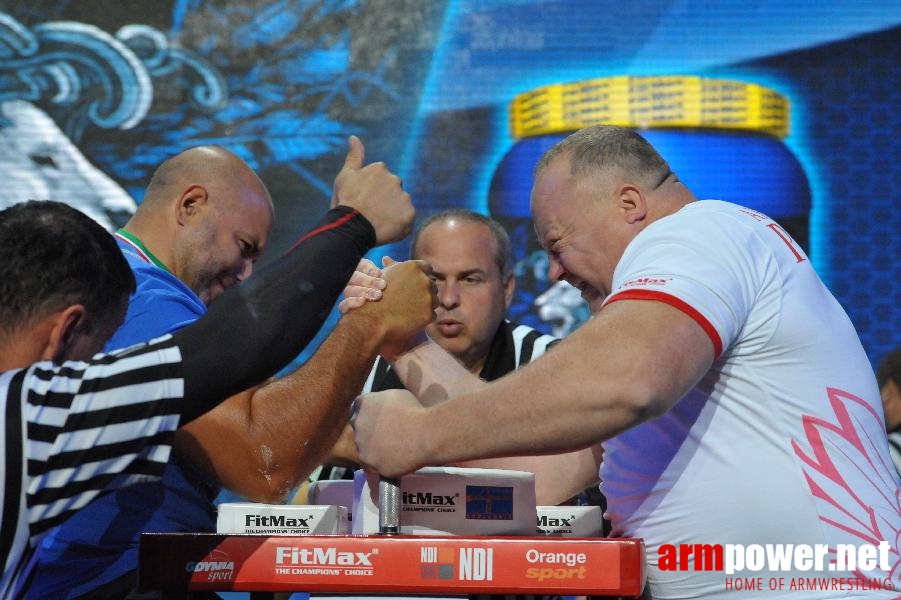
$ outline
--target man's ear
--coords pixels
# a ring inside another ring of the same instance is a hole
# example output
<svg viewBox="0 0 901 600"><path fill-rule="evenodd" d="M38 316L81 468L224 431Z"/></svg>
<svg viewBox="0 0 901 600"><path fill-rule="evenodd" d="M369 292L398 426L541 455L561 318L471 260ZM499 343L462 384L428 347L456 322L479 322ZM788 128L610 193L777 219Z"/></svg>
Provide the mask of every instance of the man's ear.
<svg viewBox="0 0 901 600"><path fill-rule="evenodd" d="M512 271L506 276L504 283L505 309L509 309L512 303L513 298L515 290L515 277Z"/></svg>
<svg viewBox="0 0 901 600"><path fill-rule="evenodd" d="M209 195L207 190L204 186L197 184L193 184L184 190L179 198L175 208L176 212L176 220L179 225L183 225L197 215L198 211L202 209L209 201Z"/></svg>
<svg viewBox="0 0 901 600"><path fill-rule="evenodd" d="M79 327L86 317L86 310L83 304L71 305L49 317L50 330L42 356L42 360L51 360L56 363L60 363L66 359L68 350L73 344L77 336Z"/></svg>
<svg viewBox="0 0 901 600"><path fill-rule="evenodd" d="M646 218L648 212L647 199L639 186L631 183L624 183L619 186L617 191L615 200L621 213L625 218L627 223L632 224L642 221Z"/></svg>

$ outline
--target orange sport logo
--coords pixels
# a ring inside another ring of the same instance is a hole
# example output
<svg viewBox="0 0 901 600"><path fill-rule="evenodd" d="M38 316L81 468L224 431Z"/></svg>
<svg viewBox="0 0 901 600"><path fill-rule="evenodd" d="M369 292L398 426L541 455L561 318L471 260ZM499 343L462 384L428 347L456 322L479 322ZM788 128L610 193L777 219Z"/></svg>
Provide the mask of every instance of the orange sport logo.
<svg viewBox="0 0 901 600"><path fill-rule="evenodd" d="M526 570L526 578L536 580L540 582L548 580L569 580L586 579L587 567L587 555L580 552L540 552L534 549L529 549L526 553L526 559L528 563L537 565Z"/></svg>

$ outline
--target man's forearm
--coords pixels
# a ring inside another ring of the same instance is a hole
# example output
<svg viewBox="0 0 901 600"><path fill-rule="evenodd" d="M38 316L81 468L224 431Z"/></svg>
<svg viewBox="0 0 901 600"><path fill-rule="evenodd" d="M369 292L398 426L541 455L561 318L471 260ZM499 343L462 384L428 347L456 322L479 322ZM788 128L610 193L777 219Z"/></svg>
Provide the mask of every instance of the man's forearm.
<svg viewBox="0 0 901 600"><path fill-rule="evenodd" d="M597 481L597 467L600 460L600 446L568 453L540 456L523 456L461 461L455 465L463 467L523 470L534 473L536 478L536 495L540 504L559 504ZM445 400L480 389L489 384L473 374L451 355L436 343L429 339L393 361L393 367L406 388L417 396L424 405L432 406Z"/></svg>
<svg viewBox="0 0 901 600"><path fill-rule="evenodd" d="M229 460L229 473L223 473L223 484L248 498L263 501L278 501L321 463L341 434L347 422L351 402L360 392L377 353L380 337L367 320L350 315L343 318L309 361L286 377L271 382L256 391L249 400L247 426L237 450L244 446L244 460L256 458L268 467L264 473L256 465L253 478ZM258 449L264 445L267 449L265 455L258 454Z"/></svg>
<svg viewBox="0 0 901 600"><path fill-rule="evenodd" d="M423 405L430 406L483 387L486 383L468 370L454 357L431 339L425 337L424 341L392 361L392 366L405 387L417 397Z"/></svg>
<svg viewBox="0 0 901 600"><path fill-rule="evenodd" d="M714 360L713 345L705 332L690 316L663 302L623 301L610 305L536 361L488 385L432 407L421 416L423 422L410 424L411 435L426 448L425 465L504 456L547 454L573 451L601 442L668 410L702 378Z"/></svg>
<svg viewBox="0 0 901 600"><path fill-rule="evenodd" d="M292 374L261 387L230 398L227 402L182 429L178 452L225 486L254 500L281 500L292 487L323 460L347 422L350 401L359 393L381 345L394 338L403 339L424 326L434 315L430 280L419 263L408 262L395 265L387 275L391 287L382 300L356 309L343 317L311 359Z"/></svg>
<svg viewBox="0 0 901 600"><path fill-rule="evenodd" d="M185 383L184 422L191 420L224 399L265 379L297 355L316 334L361 257L375 242L375 233L363 215L342 207L330 211L320 225L308 234L284 257L269 266L246 282L229 290L211 306L210 311L194 324L174 334L174 340L181 348L186 376Z"/></svg>

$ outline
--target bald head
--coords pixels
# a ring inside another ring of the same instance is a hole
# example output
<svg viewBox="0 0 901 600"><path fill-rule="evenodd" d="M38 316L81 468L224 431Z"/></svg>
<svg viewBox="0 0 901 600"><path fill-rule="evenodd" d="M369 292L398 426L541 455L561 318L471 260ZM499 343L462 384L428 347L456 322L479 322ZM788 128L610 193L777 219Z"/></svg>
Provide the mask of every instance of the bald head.
<svg viewBox="0 0 901 600"><path fill-rule="evenodd" d="M199 185L213 190L225 186L235 189L245 189L264 198L272 208L271 198L265 185L246 163L238 156L225 148L214 146L198 146L186 150L163 162L157 169L152 176L139 210L151 210L167 203L167 199L182 192L191 185Z"/></svg>
<svg viewBox="0 0 901 600"><path fill-rule="evenodd" d="M443 224L450 225L458 222L471 223L483 226L494 240L495 244L494 258L501 276L505 278L512 273L514 260L510 238L507 232L500 223L484 215L465 208L454 208L443 211L431 216L422 223L413 234L410 253L411 258L418 259L418 243L423 234L429 227Z"/></svg>
<svg viewBox="0 0 901 600"><path fill-rule="evenodd" d="M142 242L156 260L195 292L204 303L209 303L230 286L243 280L251 274L254 262L262 252L272 227L273 204L266 186L241 158L224 148L212 146L201 146L186 150L164 162L154 173L138 211L124 228Z"/></svg>

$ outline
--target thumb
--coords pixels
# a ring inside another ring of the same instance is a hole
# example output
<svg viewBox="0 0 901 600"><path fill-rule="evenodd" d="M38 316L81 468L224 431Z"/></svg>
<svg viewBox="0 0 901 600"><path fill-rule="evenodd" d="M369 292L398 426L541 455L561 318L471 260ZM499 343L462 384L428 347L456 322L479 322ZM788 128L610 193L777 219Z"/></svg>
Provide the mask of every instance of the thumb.
<svg viewBox="0 0 901 600"><path fill-rule="evenodd" d="M384 256L382 259L382 266L386 268L396 264L396 263L397 262L388 256Z"/></svg>
<svg viewBox="0 0 901 600"><path fill-rule="evenodd" d="M348 139L348 151L345 159L344 168L357 169L362 169L365 155L365 149L363 143L357 136L351 135Z"/></svg>

